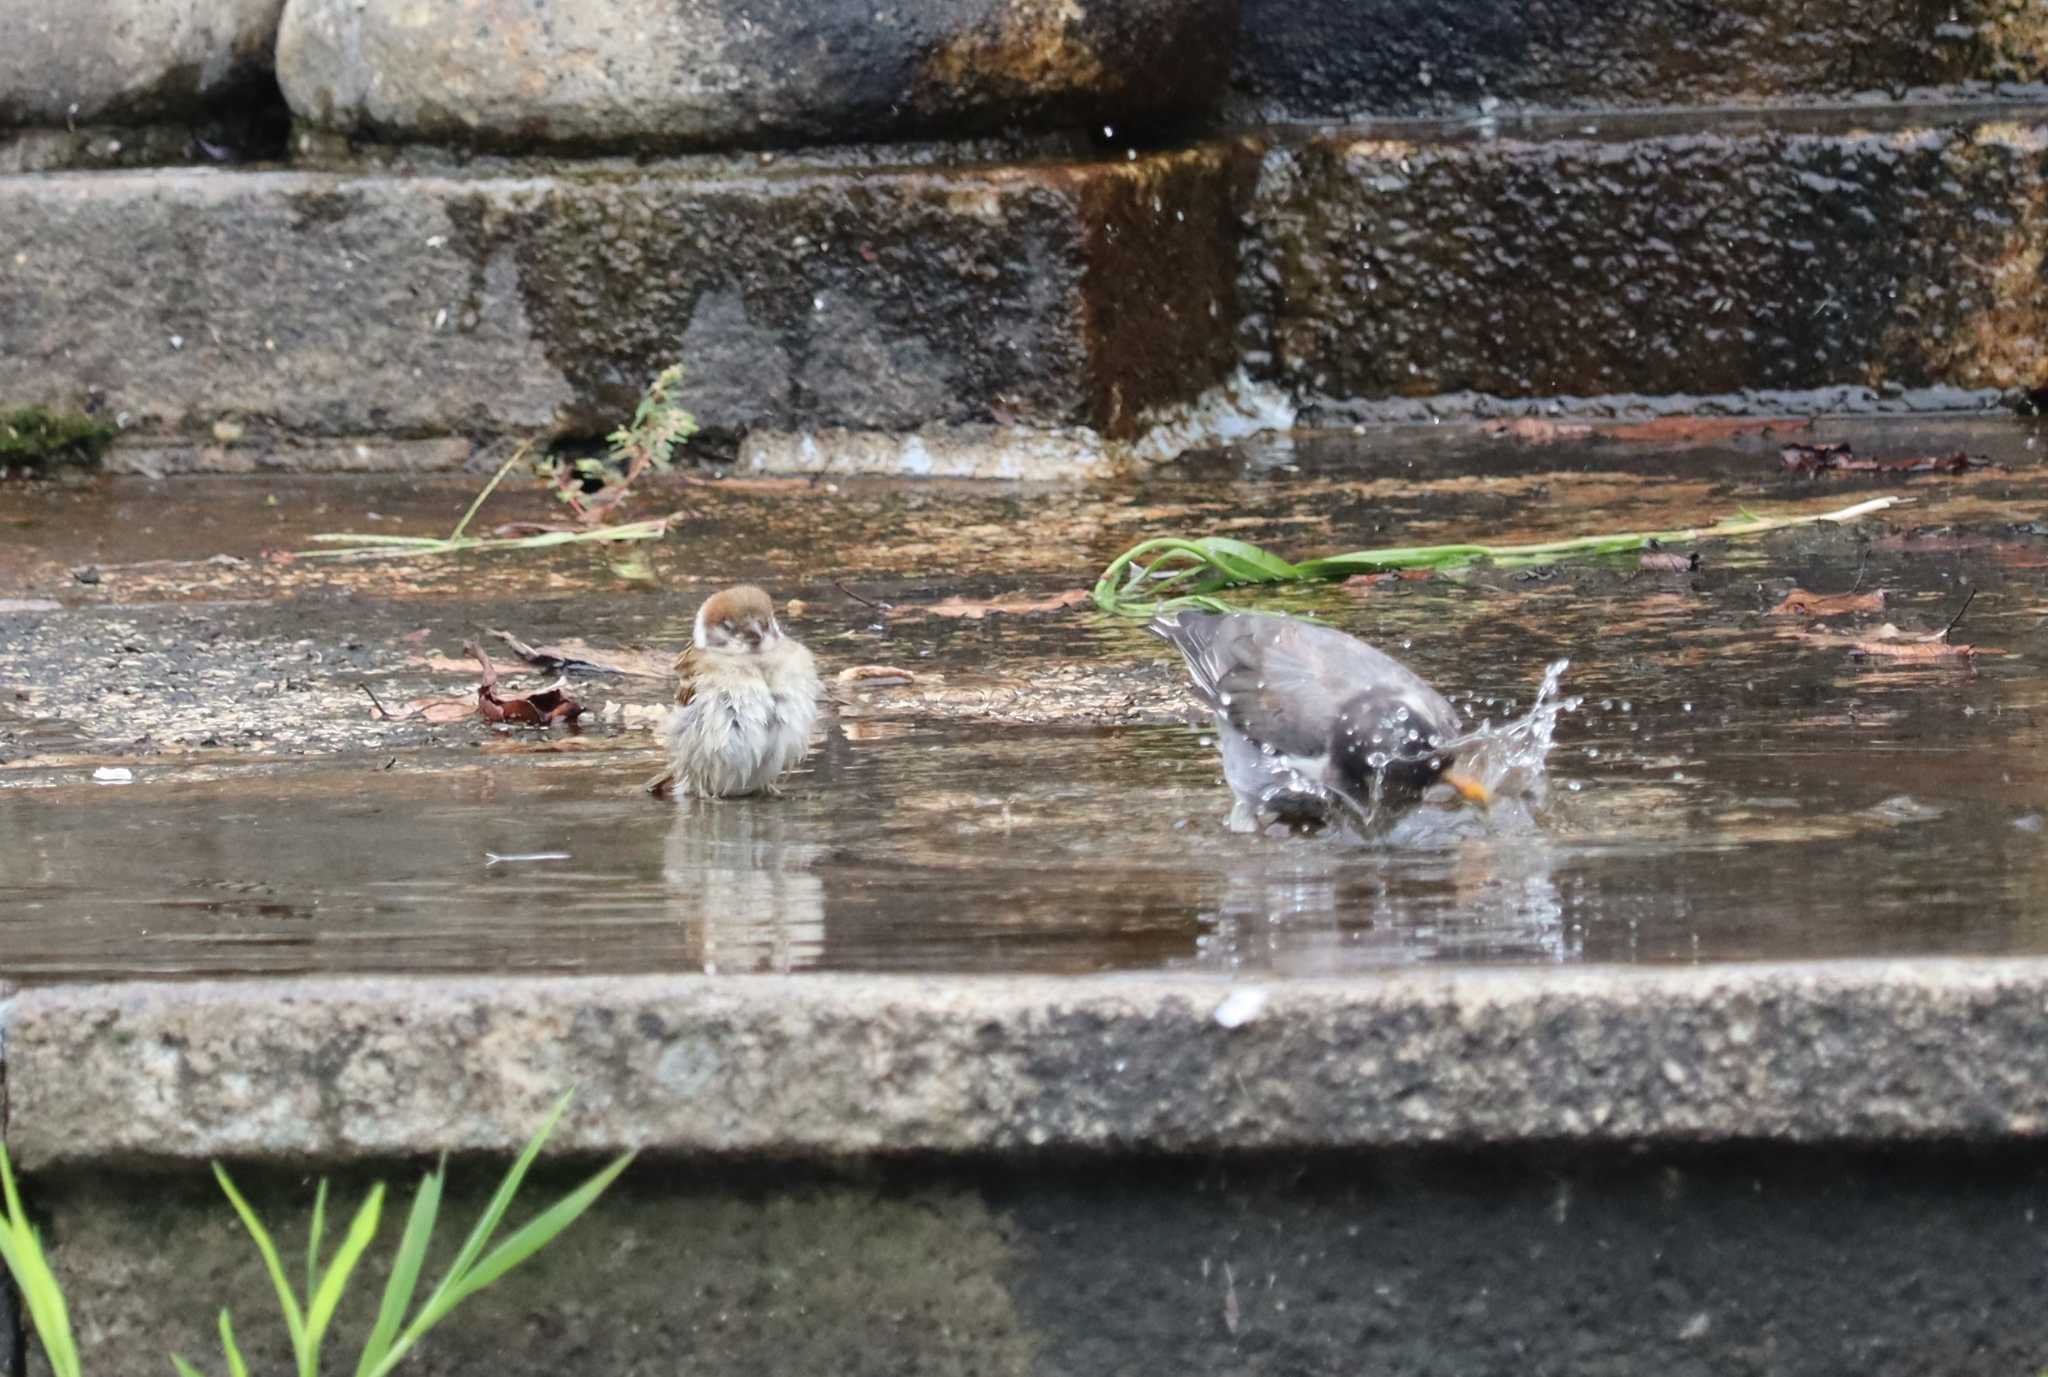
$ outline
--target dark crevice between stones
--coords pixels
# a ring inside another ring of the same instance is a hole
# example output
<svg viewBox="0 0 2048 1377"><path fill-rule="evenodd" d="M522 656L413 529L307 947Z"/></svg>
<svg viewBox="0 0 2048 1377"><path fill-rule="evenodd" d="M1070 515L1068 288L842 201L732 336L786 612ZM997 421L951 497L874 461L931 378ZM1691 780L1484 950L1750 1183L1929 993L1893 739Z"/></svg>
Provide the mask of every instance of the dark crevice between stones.
<svg viewBox="0 0 2048 1377"><path fill-rule="evenodd" d="M284 162L288 158L293 119L274 72L267 67L244 67L207 97L193 121L191 135L185 150L187 158L199 163L239 165Z"/></svg>

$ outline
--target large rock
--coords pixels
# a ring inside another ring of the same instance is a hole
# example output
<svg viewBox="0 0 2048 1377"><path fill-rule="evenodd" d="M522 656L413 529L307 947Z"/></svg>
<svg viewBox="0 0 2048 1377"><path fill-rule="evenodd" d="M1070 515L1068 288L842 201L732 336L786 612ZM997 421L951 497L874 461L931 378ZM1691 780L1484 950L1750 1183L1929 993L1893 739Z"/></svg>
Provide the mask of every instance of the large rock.
<svg viewBox="0 0 2048 1377"><path fill-rule="evenodd" d="M950 170L798 170L745 176L600 170L583 177L418 177L275 173L118 173L0 178L0 218L11 230L0 268L0 398L122 416L133 440L208 435L222 418L299 436L601 434L614 427L655 372L680 358L688 368L685 400L707 428L903 432L934 425L1081 428L1106 437L1133 434L1144 412L1192 399L1231 370L1235 223L1251 160L1233 149L1207 149L1124 161Z"/></svg>
<svg viewBox="0 0 2048 1377"><path fill-rule="evenodd" d="M518 146L709 147L812 140L841 143L896 131L1154 121L1204 110L1224 89L1238 0L704 0L599 0L567 6L540 0L469 0L459 5L406 0L291 0L277 50L280 81L295 111L317 125L395 137Z"/></svg>
<svg viewBox="0 0 2048 1377"><path fill-rule="evenodd" d="M1775 0L1538 0L1508 5L1495 0L1246 0L1232 92L1241 114L1270 118L1323 117L1356 113L1417 113L1461 108L1492 100L1516 105L1597 107L1762 101L1812 103L1947 87L1985 93L2008 87L2025 96L2048 77L2048 9L2028 0L1808 0L1794 5Z"/></svg>
<svg viewBox="0 0 2048 1377"><path fill-rule="evenodd" d="M1370 131L1340 132L1269 156L1255 208L1255 241L1246 263L1247 343L1260 374L1311 400L1546 398L1828 392L1819 405L1974 406L2048 385L2048 291L2041 268L2048 227L2048 129L1999 123L1874 129L1836 118L1834 133L1723 132L1715 121L1644 124L1607 120L1585 134L1570 120L1554 138L1410 141Z"/></svg>
<svg viewBox="0 0 2048 1377"><path fill-rule="evenodd" d="M253 73L269 70L284 0L0 0L0 124L62 126L102 119L143 118L186 113Z"/></svg>

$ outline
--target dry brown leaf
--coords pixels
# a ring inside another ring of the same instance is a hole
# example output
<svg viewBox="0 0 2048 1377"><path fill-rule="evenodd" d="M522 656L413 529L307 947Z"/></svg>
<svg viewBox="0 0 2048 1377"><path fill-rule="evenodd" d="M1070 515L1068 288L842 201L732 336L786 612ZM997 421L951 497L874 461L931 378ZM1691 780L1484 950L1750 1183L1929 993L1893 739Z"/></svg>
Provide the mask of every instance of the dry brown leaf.
<svg viewBox="0 0 2048 1377"><path fill-rule="evenodd" d="M1887 593L1882 589L1831 594L1818 594L1794 587L1767 615L1817 618L1865 612L1881 612L1886 608Z"/></svg>
<svg viewBox="0 0 2048 1377"><path fill-rule="evenodd" d="M919 613L950 618L979 620L991 615L1027 615L1059 611L1088 603L1092 597L1091 589L1069 589L1039 600L1015 597L984 600L956 597L925 605L898 605L891 609L892 616Z"/></svg>
<svg viewBox="0 0 2048 1377"><path fill-rule="evenodd" d="M1699 557L1697 553L1685 554L1667 551L1650 551L1642 554L1639 559L1639 568L1647 572L1688 573L1699 569Z"/></svg>
<svg viewBox="0 0 2048 1377"><path fill-rule="evenodd" d="M464 647L481 664L482 680L477 691L477 712L489 722L544 726L572 722L584 712L584 708L561 691L561 681L529 695L506 697L497 691L497 673L488 656L476 642L467 642Z"/></svg>

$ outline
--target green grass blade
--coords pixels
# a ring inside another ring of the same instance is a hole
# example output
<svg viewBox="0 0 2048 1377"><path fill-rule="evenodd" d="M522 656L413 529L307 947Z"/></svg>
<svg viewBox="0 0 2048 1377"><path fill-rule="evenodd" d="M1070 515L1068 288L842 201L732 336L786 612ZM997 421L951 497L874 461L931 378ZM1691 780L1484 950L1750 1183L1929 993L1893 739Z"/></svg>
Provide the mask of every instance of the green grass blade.
<svg viewBox="0 0 2048 1377"><path fill-rule="evenodd" d="M450 1266L416 1316L369 1377L382 1377L454 1304L449 1298L491 1240L530 1168L569 1105L575 1091L565 1092L553 1105L547 1117L512 1164Z"/></svg>
<svg viewBox="0 0 2048 1377"><path fill-rule="evenodd" d="M80 1377L81 1367L62 1289L47 1261L37 1233L26 1218L9 1156L0 1144L0 1198L4 1198L6 1218L0 1225L0 1255L21 1293L31 1321L56 1377Z"/></svg>
<svg viewBox="0 0 2048 1377"><path fill-rule="evenodd" d="M315 1292L319 1276L319 1256L324 1228L325 1209L329 1186L328 1180L324 1177L319 1180L308 1235L306 1269L305 1294L310 1297Z"/></svg>
<svg viewBox="0 0 2048 1377"><path fill-rule="evenodd" d="M310 1292L307 1311L305 1351L301 1358L301 1377L319 1377L319 1353L328 1327L345 1291L348 1280L378 1230L385 1187L378 1182L368 1193L326 1272L319 1280L317 1290Z"/></svg>
<svg viewBox="0 0 2048 1377"><path fill-rule="evenodd" d="M480 1261L462 1279L446 1308L451 1309L460 1301L494 1283L557 1236L585 1212L637 1156L629 1151L521 1228Z"/></svg>
<svg viewBox="0 0 2048 1377"><path fill-rule="evenodd" d="M436 547L456 544L456 537L424 537L341 532L312 534L306 538L318 542L330 543L349 542L365 546L419 547Z"/></svg>
<svg viewBox="0 0 2048 1377"><path fill-rule="evenodd" d="M229 1310L224 1307L220 1313L218 1326L225 1360L228 1366L229 1377L249 1377L249 1370L235 1339Z"/></svg>
<svg viewBox="0 0 2048 1377"><path fill-rule="evenodd" d="M70 1328L67 1309L62 1291L42 1254L35 1232L24 1222L9 1221L0 1231L0 1257L13 1277L30 1312L30 1323L37 1333L55 1377L79 1377L80 1363Z"/></svg>
<svg viewBox="0 0 2048 1377"><path fill-rule="evenodd" d="M477 512L511 469L527 455L531 447L531 442L522 442L500 467L471 503L447 538L451 542L459 540Z"/></svg>
<svg viewBox="0 0 2048 1377"><path fill-rule="evenodd" d="M170 1355L170 1360L178 1377L206 1377L203 1373L182 1357L174 1353Z"/></svg>
<svg viewBox="0 0 2048 1377"><path fill-rule="evenodd" d="M294 1295L275 1245L258 1217L234 1185L226 1170L216 1161L213 1172L259 1250L278 1297L295 1354L300 1355L302 1366L305 1349L305 1323L299 1302Z"/></svg>
<svg viewBox="0 0 2048 1377"><path fill-rule="evenodd" d="M364 1346L356 1368L356 1377L367 1377L390 1355L392 1346L412 1302L437 1217L445 1180L445 1156L435 1170L425 1175L416 1193L371 1334Z"/></svg>

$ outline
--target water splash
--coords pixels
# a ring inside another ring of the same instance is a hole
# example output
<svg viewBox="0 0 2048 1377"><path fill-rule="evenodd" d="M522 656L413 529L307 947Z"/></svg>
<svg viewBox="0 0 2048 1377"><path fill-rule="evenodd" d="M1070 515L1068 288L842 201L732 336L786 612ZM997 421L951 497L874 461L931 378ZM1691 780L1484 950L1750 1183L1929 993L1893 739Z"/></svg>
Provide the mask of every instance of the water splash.
<svg viewBox="0 0 2048 1377"><path fill-rule="evenodd" d="M1561 658L1548 665L1529 711L1499 724L1488 722L1445 745L1445 749L1455 754L1460 772L1477 780L1495 797L1497 810L1539 810L1547 797L1547 758L1552 749L1559 718L1582 706L1581 696L1562 696L1561 685L1571 661Z"/></svg>

